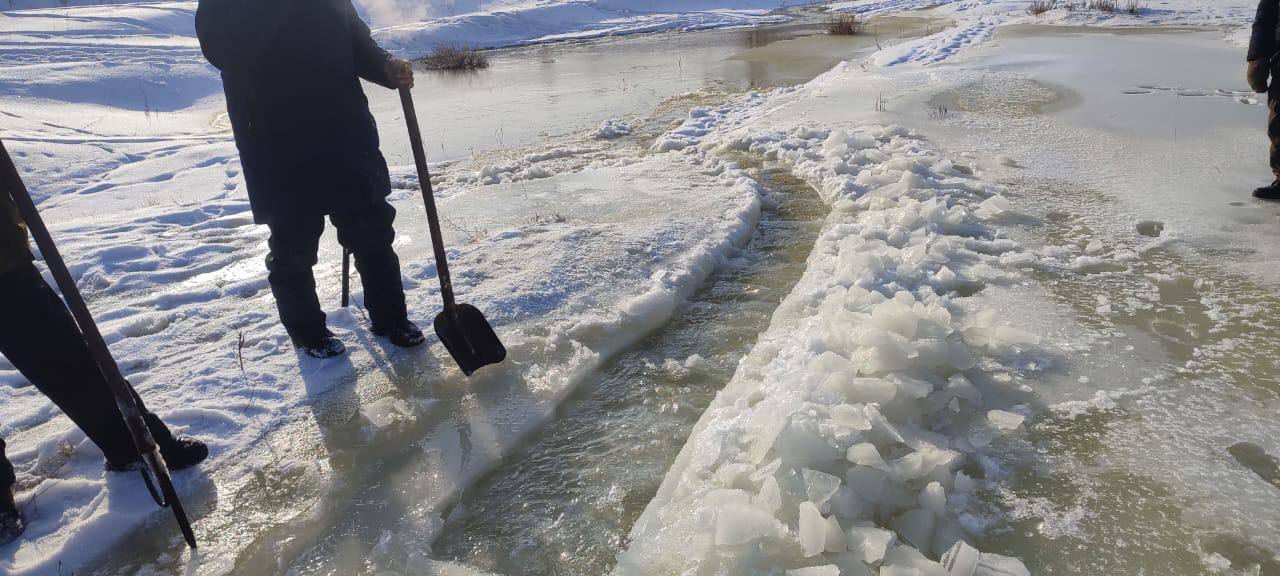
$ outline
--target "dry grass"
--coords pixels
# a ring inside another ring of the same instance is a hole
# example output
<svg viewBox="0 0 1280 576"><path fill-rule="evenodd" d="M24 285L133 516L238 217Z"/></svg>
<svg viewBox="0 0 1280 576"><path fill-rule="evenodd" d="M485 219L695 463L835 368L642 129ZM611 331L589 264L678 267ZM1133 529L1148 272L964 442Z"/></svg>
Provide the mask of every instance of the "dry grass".
<svg viewBox="0 0 1280 576"><path fill-rule="evenodd" d="M863 25L856 15L850 14L842 14L828 20L827 27L828 34L833 35L854 35L858 34L862 31Z"/></svg>
<svg viewBox="0 0 1280 576"><path fill-rule="evenodd" d="M1125 11L1129 14L1136 15L1140 12L1141 8L1141 3L1137 0L1128 0L1125 6Z"/></svg>
<svg viewBox="0 0 1280 576"><path fill-rule="evenodd" d="M1117 0L1089 0L1088 7L1091 9L1109 13L1117 11L1119 7Z"/></svg>
<svg viewBox="0 0 1280 576"><path fill-rule="evenodd" d="M489 62L487 56L477 48L464 46L450 45L438 45L431 54L420 60L427 69L436 70L452 70L456 71L485 69L489 67Z"/></svg>
<svg viewBox="0 0 1280 576"><path fill-rule="evenodd" d="M1028 8L1028 13L1035 16L1039 16L1055 8L1055 0L1033 0L1031 4Z"/></svg>

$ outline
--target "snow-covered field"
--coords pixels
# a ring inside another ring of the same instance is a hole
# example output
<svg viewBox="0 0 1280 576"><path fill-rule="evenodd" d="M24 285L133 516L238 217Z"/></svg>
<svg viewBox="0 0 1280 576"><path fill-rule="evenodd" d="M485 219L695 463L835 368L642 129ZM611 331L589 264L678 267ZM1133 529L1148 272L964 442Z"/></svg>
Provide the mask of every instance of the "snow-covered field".
<svg viewBox="0 0 1280 576"><path fill-rule="evenodd" d="M401 352L368 335L360 308L337 309L337 253L327 240L316 275L331 319L353 354L330 364L299 358L277 324L265 276L266 229L252 225L216 74L201 58L191 20L196 2L95 4L16 0L0 14L0 129L130 380L171 425L210 441L214 456L201 470L179 474L204 548L193 558L134 478L104 474L96 449L6 364L0 362L0 426L20 475L18 500L32 518L27 537L0 549L0 572L37 575L64 570L329 573L342 568L305 563L328 526L342 524L358 484L403 483L396 525L352 571L420 573L454 569L431 560L431 546L455 497L548 419L584 376L667 320L725 256L749 239L766 195L732 159L745 154L780 166L810 184L832 209L799 283L702 419L633 530L616 570L625 574L944 574L937 558L958 539L1023 561L1040 574L1088 566L1097 573L1269 572L1279 564L1280 509L1258 463L1226 450L1241 443L1278 455L1276 362L1251 354L1276 345L1274 208L1232 206L1266 176L1261 104L1243 88L1241 43L1254 8L1246 0L1146 2L1137 15L1060 8L1032 17L1025 1L857 0L828 7L865 14L922 10L953 25L859 55L803 86L742 94L695 110L650 142L637 121L614 119L589 133L515 151L484 150L440 168L457 290L489 315L513 353L510 363L465 381L440 349ZM786 20L777 1L661 1L397 2L361 2L380 42L403 55L421 54L440 42L500 46L653 31L768 24ZM439 299L416 184L405 150L391 150L400 247L414 318L425 325ZM1213 26L1199 32L1084 34L1079 27ZM403 130L374 97L383 134ZM408 452L418 455L409 469L381 468Z"/></svg>

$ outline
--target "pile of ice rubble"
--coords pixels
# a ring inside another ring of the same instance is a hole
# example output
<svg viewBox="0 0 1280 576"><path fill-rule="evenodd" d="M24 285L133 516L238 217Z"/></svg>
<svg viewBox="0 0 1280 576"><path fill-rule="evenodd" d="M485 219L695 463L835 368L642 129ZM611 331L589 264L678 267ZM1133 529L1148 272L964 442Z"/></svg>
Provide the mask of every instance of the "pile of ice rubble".
<svg viewBox="0 0 1280 576"><path fill-rule="evenodd" d="M833 209L798 285L775 314L772 325L701 420L658 493L633 530L630 549L620 556L619 574L718 574L865 575L1030 574L1018 559L979 554L965 542L987 529L987 521L967 512L982 481L958 471L967 454L1020 427L1025 414L989 408L971 377L980 371L978 358L998 358L1038 343L1032 335L1000 323L994 313L964 315L954 301L963 289L1001 278L1000 259L1019 250L1014 242L998 238L985 221L1008 209L1008 201L903 127L862 127L851 132L801 127L758 134L701 139L712 131L704 109L654 147L697 157L742 150L783 164L815 187Z"/></svg>

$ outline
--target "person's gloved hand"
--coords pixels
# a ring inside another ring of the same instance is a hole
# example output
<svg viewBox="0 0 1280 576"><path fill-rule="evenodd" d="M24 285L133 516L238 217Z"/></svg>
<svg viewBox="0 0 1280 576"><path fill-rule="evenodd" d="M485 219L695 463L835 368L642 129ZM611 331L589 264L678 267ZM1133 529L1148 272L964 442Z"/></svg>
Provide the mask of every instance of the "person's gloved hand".
<svg viewBox="0 0 1280 576"><path fill-rule="evenodd" d="M390 80L395 88L412 88L414 85L414 78L411 63L406 60L391 58L385 64L385 69L387 76Z"/></svg>
<svg viewBox="0 0 1280 576"><path fill-rule="evenodd" d="M1250 87L1257 93L1263 93L1268 91L1268 84L1270 73L1270 62L1260 59L1248 62L1248 69L1247 74Z"/></svg>

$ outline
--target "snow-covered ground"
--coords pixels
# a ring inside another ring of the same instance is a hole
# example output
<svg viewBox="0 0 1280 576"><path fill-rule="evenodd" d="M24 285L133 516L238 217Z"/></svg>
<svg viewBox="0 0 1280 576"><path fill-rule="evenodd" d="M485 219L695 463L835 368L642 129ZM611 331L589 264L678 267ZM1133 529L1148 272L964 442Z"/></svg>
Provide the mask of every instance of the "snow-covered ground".
<svg viewBox="0 0 1280 576"><path fill-rule="evenodd" d="M54 2L17 0L0 15L0 129L131 381L173 426L210 441L214 456L201 470L178 475L204 547L193 560L134 478L103 474L96 449L7 365L0 364L1 429L20 472L19 500L33 520L27 537L0 549L0 571L24 575L104 565L117 572L185 567L199 573L329 572L340 567L304 565L318 538L351 511L355 483L403 483L398 522L358 569L438 570L429 549L455 496L549 418L584 375L664 321L726 254L749 238L763 200L760 187L726 157L745 154L780 165L813 186L832 209L803 277L701 422L636 526L619 573L939 574L938 554L961 539L1052 574L1074 565L1115 573L1274 569L1280 535L1273 487L1225 448L1242 442L1277 455L1275 363L1250 353L1273 348L1280 307L1268 293L1280 255L1271 208L1231 206L1266 176L1260 102L1242 89L1240 45L1253 8L1247 0L1146 2L1137 15L1060 8L1032 17L1025 1L857 0L828 7L865 14L922 10L953 25L852 59L802 87L750 93L695 110L646 149L644 122L616 119L520 152L480 150L440 172L456 284L463 298L485 310L512 351L512 361L466 382L439 349L399 352L368 336L360 310L328 310L353 354L337 364L300 359L277 324L264 270L266 230L252 225L216 74L199 55L189 1L47 7ZM763 24L783 20L777 1L664 1L396 2L362 2L381 42L404 55L421 54L439 42L497 46L662 30ZM405 279L416 320L426 324L438 299L414 175L403 150L390 149ZM1024 24L1217 27L1191 35L1088 34ZM317 272L322 302L337 303L337 255L327 240ZM373 97L383 133L398 134L398 116ZM409 469L383 470L407 452L420 455Z"/></svg>

